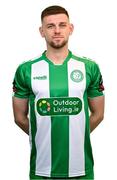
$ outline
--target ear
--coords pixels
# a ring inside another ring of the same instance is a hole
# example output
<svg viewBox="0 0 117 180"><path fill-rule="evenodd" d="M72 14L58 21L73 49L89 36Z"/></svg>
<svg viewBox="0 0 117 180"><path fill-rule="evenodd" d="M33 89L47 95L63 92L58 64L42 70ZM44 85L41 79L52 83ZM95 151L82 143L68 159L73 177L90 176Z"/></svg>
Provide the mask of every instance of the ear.
<svg viewBox="0 0 117 180"><path fill-rule="evenodd" d="M39 31L42 37L45 37L44 34L42 26L40 28L39 26Z"/></svg>
<svg viewBox="0 0 117 180"><path fill-rule="evenodd" d="M70 36L72 34L74 29L74 25L72 24L70 24Z"/></svg>

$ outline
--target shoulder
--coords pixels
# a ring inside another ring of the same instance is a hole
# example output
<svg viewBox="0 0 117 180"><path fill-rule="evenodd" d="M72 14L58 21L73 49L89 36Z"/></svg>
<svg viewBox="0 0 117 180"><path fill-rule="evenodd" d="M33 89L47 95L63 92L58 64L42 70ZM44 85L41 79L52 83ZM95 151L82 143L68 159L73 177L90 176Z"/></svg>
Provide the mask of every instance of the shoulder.
<svg viewBox="0 0 117 180"><path fill-rule="evenodd" d="M86 70L94 71L98 69L99 69L99 67L96 61L91 59L87 57L81 56L82 57L78 56L77 56L73 54L72 53L72 57L73 59L78 61L84 63Z"/></svg>
<svg viewBox="0 0 117 180"><path fill-rule="evenodd" d="M92 65L90 66L97 64L95 61L87 57L81 56L77 56L73 54L72 53L72 58L85 64L86 65L90 65L88 66Z"/></svg>
<svg viewBox="0 0 117 180"><path fill-rule="evenodd" d="M25 61L24 61L20 64L19 65L17 69L17 70L21 71L19 70L23 71L22 70L24 71L31 68L32 65L42 60L42 56L38 56L40 57L33 58L29 60Z"/></svg>

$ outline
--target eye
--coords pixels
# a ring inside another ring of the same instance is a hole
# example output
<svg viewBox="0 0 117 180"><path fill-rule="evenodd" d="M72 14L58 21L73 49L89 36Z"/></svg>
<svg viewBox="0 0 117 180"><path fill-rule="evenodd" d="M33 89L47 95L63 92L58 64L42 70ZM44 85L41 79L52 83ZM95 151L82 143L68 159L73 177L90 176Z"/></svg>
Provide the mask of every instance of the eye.
<svg viewBox="0 0 117 180"><path fill-rule="evenodd" d="M51 24L46 27L49 29L51 29L55 26Z"/></svg>
<svg viewBox="0 0 117 180"><path fill-rule="evenodd" d="M59 26L64 27L67 26L63 24Z"/></svg>
<svg viewBox="0 0 117 180"><path fill-rule="evenodd" d="M52 25L50 25L46 28L52 28Z"/></svg>
<svg viewBox="0 0 117 180"><path fill-rule="evenodd" d="M60 26L62 28L66 27L67 25L65 23L61 23Z"/></svg>

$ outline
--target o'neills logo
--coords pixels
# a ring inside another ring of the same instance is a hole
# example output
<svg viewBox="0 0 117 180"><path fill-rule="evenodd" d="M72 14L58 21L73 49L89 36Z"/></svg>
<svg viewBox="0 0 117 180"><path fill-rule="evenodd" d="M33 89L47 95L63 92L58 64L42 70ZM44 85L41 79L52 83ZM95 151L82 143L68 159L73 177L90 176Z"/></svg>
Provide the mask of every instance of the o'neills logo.
<svg viewBox="0 0 117 180"><path fill-rule="evenodd" d="M37 111L40 115L45 116L53 116L58 115L56 116L63 115L76 115L80 113L82 109L82 103L81 99L80 99L76 97L65 97L67 98L63 97L65 98L46 98L40 99L37 101L36 108L37 106Z"/></svg>

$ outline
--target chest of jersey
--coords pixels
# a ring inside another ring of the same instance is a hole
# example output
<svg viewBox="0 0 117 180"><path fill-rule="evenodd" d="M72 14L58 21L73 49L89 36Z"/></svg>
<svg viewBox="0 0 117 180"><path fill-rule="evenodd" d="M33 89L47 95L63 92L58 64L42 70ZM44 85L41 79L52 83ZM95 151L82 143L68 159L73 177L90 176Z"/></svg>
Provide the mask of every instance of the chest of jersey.
<svg viewBox="0 0 117 180"><path fill-rule="evenodd" d="M44 98L51 97L75 97L82 96L85 90L86 86L85 68L84 63L76 61L71 59L66 63L65 63L62 65L56 65L50 64L47 62L43 60L32 65L31 77L32 87L33 92L37 98L41 98L46 97Z"/></svg>

